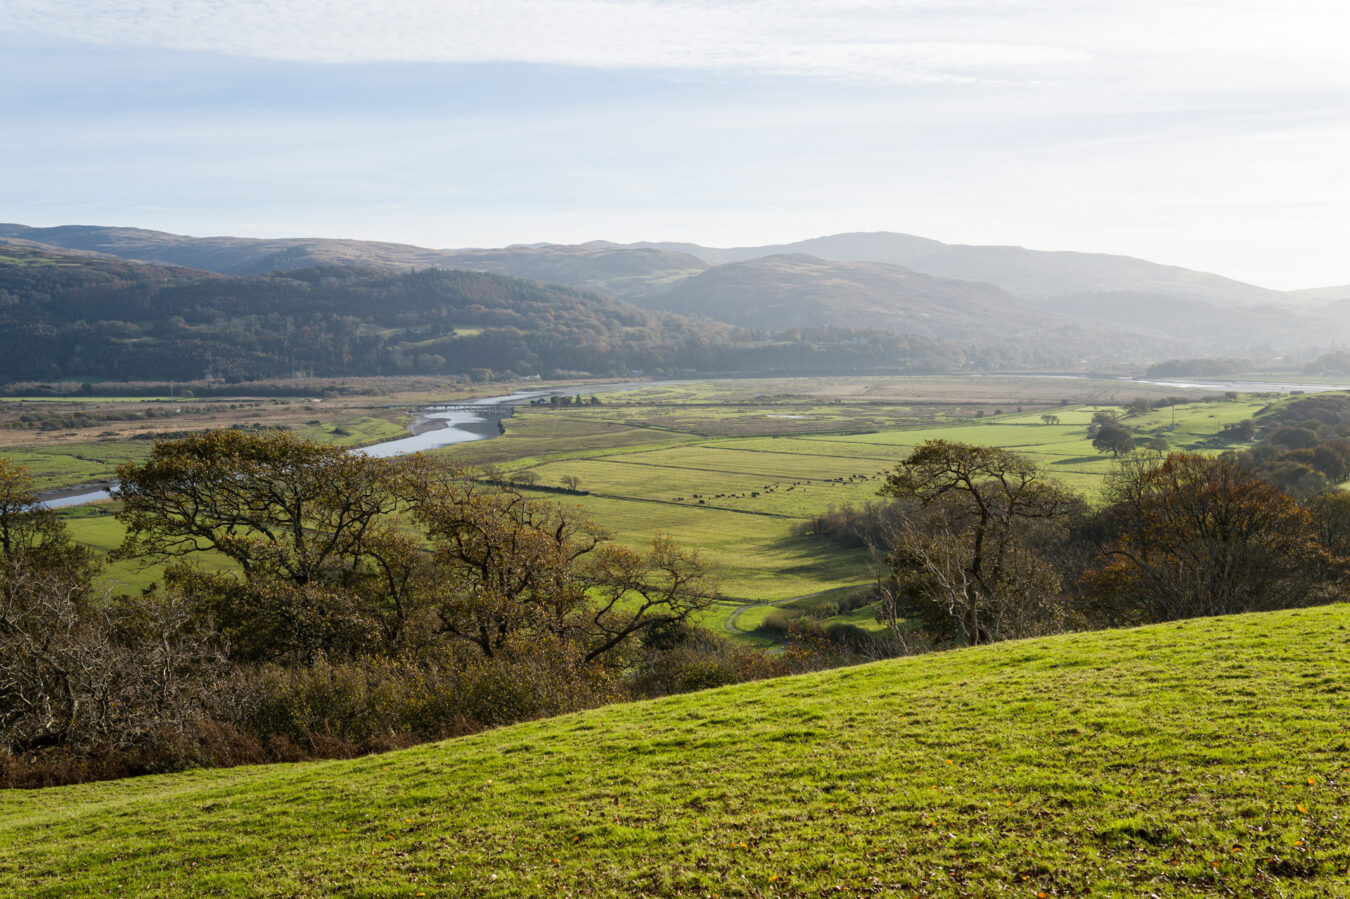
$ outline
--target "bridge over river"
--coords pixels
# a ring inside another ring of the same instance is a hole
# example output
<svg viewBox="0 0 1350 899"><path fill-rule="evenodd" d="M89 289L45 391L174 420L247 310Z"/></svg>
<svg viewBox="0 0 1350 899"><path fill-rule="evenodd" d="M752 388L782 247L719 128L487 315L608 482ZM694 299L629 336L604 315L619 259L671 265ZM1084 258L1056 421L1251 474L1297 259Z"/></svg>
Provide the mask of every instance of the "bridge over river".
<svg viewBox="0 0 1350 899"><path fill-rule="evenodd" d="M486 418L498 418L511 417L515 407L510 404L447 403L438 404L423 404L404 406L396 406L392 408L404 408L428 414L435 413L448 413L452 412L472 414Z"/></svg>

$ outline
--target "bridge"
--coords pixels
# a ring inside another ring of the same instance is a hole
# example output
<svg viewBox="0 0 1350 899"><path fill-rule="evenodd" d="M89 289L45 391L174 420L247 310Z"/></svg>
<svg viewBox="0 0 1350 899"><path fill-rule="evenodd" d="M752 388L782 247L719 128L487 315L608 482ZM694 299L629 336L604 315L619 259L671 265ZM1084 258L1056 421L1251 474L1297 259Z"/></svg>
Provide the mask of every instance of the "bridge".
<svg viewBox="0 0 1350 899"><path fill-rule="evenodd" d="M428 413L445 412L467 412L486 418L499 418L512 417L514 406L507 404L442 403L437 404L424 404L407 407Z"/></svg>

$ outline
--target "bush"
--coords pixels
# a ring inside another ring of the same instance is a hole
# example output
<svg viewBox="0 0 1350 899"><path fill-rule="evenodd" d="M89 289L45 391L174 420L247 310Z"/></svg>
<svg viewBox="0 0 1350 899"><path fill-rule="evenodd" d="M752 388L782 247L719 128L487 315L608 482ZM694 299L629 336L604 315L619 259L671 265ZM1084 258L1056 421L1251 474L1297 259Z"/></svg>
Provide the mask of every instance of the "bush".
<svg viewBox="0 0 1350 899"><path fill-rule="evenodd" d="M670 638L648 646L648 651L630 688L636 697L652 697L693 691L782 675L789 671L785 662L702 628L684 627Z"/></svg>
<svg viewBox="0 0 1350 899"><path fill-rule="evenodd" d="M307 753L316 752L325 741L330 750L337 744L355 745L373 739L431 740L479 730L482 726L464 715L461 679L449 670L437 666L380 658L333 663L323 659L305 667L259 666L245 674L245 691L250 697L242 724L258 739L280 748L288 743Z"/></svg>

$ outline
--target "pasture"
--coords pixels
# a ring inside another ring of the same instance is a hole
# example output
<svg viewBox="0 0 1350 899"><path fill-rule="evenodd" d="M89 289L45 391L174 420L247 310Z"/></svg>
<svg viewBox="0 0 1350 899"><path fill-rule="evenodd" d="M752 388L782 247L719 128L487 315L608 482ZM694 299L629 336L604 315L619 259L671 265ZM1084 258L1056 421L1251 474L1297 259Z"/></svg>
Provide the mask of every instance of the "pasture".
<svg viewBox="0 0 1350 899"><path fill-rule="evenodd" d="M1071 400L1108 394L1123 401L1137 394L1122 393L1121 382L975 378L967 379L893 378L704 382L669 384L604 395L601 406L525 407L505 422L504 437L440 451L468 464L494 464L508 473L530 472L539 485L558 488L566 477L578 479L580 494L549 497L579 507L627 543L639 546L660 531L700 553L720 580L730 608L743 603L778 602L869 581L871 566L867 551L841 549L826 541L792 536L793 525L830 508L874 502L885 475L920 442L937 439L1001 446L1026 454L1069 487L1092 497L1113 466L1113 457L1096 452L1085 434L1094 412L1124 410L1119 406ZM1209 401L1185 403L1126 419L1144 438L1165 435L1173 449L1203 449L1225 424L1247 418L1266 403L1265 399L1212 397ZM1057 424L1041 420L1045 413L1058 417Z"/></svg>
<svg viewBox="0 0 1350 899"><path fill-rule="evenodd" d="M1095 452L1085 434L1093 413L1136 398L1178 394L1180 390L1084 379L972 377L968 378L780 379L666 383L601 393L599 405L525 406L504 422L505 436L437 451L469 465L495 465L514 478L528 472L540 486L557 488L576 478L580 493L538 492L545 498L578 507L624 542L639 547L660 532L699 552L719 580L724 599L704 620L715 628L744 603L781 602L871 581L871 560L866 550L844 550L828 541L794 534L794 525L830 509L875 501L886 472L923 440L940 439L1006 447L1029 456L1069 487L1092 497L1113 465L1112 457ZM340 406L314 402L234 402L236 414L274 416L302 435L326 442L361 444L402 434L400 418L390 410L377 415L354 400ZM1172 448L1210 450L1222 426L1248 417L1265 404L1266 398L1227 399L1216 395L1125 419L1143 437L1164 437ZM150 440L33 443L6 453L30 466L44 487L105 477L119 460L145 456ZM65 512L77 539L101 551L116 544L117 526L110 516ZM140 589L158 574L121 562L104 573L104 583L116 589ZM740 620L741 630L768 613L758 609ZM836 620L858 621L857 611Z"/></svg>
<svg viewBox="0 0 1350 899"><path fill-rule="evenodd" d="M1350 795L1345 754L1350 605L1194 620L1142 628L1014 641L597 709L357 760L195 771L0 795L0 896L199 895L405 897L795 897L839 895L943 897L1340 896L1350 894Z"/></svg>
<svg viewBox="0 0 1350 899"><path fill-rule="evenodd" d="M151 398L9 398L0 403L0 454L28 466L39 491L112 479L115 467L125 460L142 461L155 441L189 432L233 427L283 428L317 441L347 445L361 445L406 435L405 423L412 418L406 410L385 408L389 400L338 400L286 398L179 399Z"/></svg>

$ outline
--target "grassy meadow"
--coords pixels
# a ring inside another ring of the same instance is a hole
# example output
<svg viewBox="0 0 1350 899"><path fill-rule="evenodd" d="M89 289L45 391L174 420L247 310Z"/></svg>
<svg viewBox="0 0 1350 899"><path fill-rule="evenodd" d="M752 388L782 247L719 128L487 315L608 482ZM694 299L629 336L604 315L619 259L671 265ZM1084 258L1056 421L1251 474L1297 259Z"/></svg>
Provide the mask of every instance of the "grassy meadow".
<svg viewBox="0 0 1350 899"><path fill-rule="evenodd" d="M1085 434L1093 413L1136 398L1185 393L1178 389L1073 378L973 378L785 379L665 383L598 395L600 404L519 408L500 438L458 445L439 452L463 462L534 474L539 485L558 487L564 477L577 477L582 494L540 494L582 509L628 544L641 545L660 532L699 552L720 581L724 600L704 616L704 624L723 628L728 616L746 603L780 602L868 582L871 560L864 550L843 550L827 541L793 535L794 525L829 508L873 502L886 472L923 440L940 439L1003 446L1028 455L1065 484L1091 497L1113 465L1112 457L1095 452ZM371 409L369 399L340 402L310 401L215 403L249 423L278 423L323 442L359 445L402 435L406 413ZM143 459L151 443L140 438L0 448L0 452L30 466L42 487L105 478L122 458ZM1211 398L1128 418L1142 437L1164 437L1173 448L1213 450L1212 439L1224 425L1252 416L1269 398ZM77 539L101 551L117 543L121 532L109 515L70 511L65 513ZM120 562L106 570L102 583L116 590L139 590L159 575L132 562ZM772 611L759 605L729 631L740 633ZM431 394L398 394L399 401L431 399ZM855 623L868 614L855 612L835 619ZM1058 423L1046 424L1043 413L1058 416Z"/></svg>
<svg viewBox="0 0 1350 899"><path fill-rule="evenodd" d="M0 795L0 896L229 895L304 897L798 897L830 895L947 897L1350 896L1350 604L1294 611L1205 619L1141 628L1010 642L609 707L360 760L201 771Z"/></svg>
<svg viewBox="0 0 1350 899"><path fill-rule="evenodd" d="M1148 391L1129 392L1118 382L976 378L962 379L894 378L705 382L663 385L602 396L602 405L523 408L505 422L505 437L441 451L467 463L496 465L509 472L531 471L539 484L557 487L565 476L577 478L584 495L549 496L584 510L626 542L639 545L660 531L699 551L719 578L728 601L707 619L716 625L741 603L776 602L866 582L871 563L865 550L842 550L824 541L792 536L793 525L829 509L875 501L886 472L923 440L938 439L1002 446L1027 454L1063 483L1089 496L1095 495L1114 460L1095 451L1086 436L1087 425L1097 410L1123 411L1119 404L1072 401L1096 397L1122 403ZM1225 424L1245 419L1266 404L1267 398L1215 399L1156 410L1127 420L1145 438L1162 436L1176 449L1214 449L1209 442ZM738 626L764 617L762 607ZM1042 414L1055 414L1060 422L1047 425Z"/></svg>
<svg viewBox="0 0 1350 899"><path fill-rule="evenodd" d="M115 467L125 461L142 461L155 440L187 432L236 426L285 428L310 439L343 445L362 445L407 435L406 424L412 417L407 410L388 408L389 399L329 400L318 398L252 398L214 399L45 397L41 398L4 398L0 403L0 454L26 465L40 491L112 479Z"/></svg>

